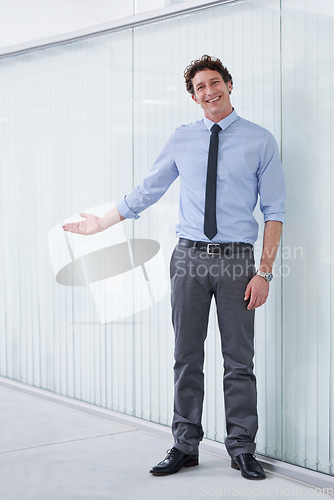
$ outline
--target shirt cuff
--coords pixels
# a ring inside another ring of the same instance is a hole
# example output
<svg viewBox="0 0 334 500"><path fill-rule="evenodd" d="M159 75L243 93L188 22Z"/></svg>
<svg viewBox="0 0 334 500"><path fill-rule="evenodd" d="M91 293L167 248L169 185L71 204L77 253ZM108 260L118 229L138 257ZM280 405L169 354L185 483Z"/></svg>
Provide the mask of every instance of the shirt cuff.
<svg viewBox="0 0 334 500"><path fill-rule="evenodd" d="M285 221L285 213L283 212L278 212L280 213L276 213L264 214L264 222L270 221L278 221L284 223Z"/></svg>
<svg viewBox="0 0 334 500"><path fill-rule="evenodd" d="M126 196L124 196L117 205L117 208L119 212L124 218L129 219L131 218L138 219L140 216L131 210L128 205L126 201Z"/></svg>

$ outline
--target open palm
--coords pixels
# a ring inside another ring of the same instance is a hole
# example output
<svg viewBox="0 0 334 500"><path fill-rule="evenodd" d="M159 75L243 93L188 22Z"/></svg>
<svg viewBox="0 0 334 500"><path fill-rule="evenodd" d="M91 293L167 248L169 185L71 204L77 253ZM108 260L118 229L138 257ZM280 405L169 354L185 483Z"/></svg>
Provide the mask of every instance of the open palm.
<svg viewBox="0 0 334 500"><path fill-rule="evenodd" d="M102 228L100 222L100 218L92 214L88 214L81 212L78 214L86 220L84 220L72 223L67 223L62 226L65 231L67 231L79 234L87 235L91 235L96 233L102 231Z"/></svg>

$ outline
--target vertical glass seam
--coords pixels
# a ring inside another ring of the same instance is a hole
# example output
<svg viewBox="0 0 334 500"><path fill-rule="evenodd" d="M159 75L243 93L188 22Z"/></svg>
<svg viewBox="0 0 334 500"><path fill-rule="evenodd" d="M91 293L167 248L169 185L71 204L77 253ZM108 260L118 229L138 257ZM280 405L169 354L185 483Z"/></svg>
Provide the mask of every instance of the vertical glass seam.
<svg viewBox="0 0 334 500"><path fill-rule="evenodd" d="M284 418L283 420L284 408L284 351L284 296L283 298L284 290L283 277L281 272L280 280L281 280L281 329L281 351L280 355L281 359L281 410L280 414L281 440L281 460L284 461ZM283 164L283 32L282 4L283 0L280 0L279 9L280 7L280 137L281 159ZM280 258L282 267L284 237L284 226L283 224L281 239Z"/></svg>
<svg viewBox="0 0 334 500"><path fill-rule="evenodd" d="M134 111L134 68L135 64L134 57L134 47L135 29L133 26L131 29L131 37L132 41L131 46L132 76L131 83L132 87L131 91L132 95L131 112L131 130L132 152L132 185L134 188L134 178L135 174L134 169L135 162L134 155L134 132L135 134L134 125L135 114ZM132 327L132 358L133 362L132 371L132 414L135 415L136 413L136 361L135 339L136 331L135 322L133 322ZM132 238L134 243L135 235L135 230L134 223L132 220ZM133 10L135 7L135 0L133 0ZM136 300L135 295L132 300ZM134 295L134 286L132 292Z"/></svg>

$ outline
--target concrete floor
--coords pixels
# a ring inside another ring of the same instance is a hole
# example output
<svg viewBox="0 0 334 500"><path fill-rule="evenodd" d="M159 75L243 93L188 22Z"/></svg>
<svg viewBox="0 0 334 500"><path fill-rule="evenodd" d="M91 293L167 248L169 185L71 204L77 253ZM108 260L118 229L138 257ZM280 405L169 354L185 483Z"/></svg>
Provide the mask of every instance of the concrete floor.
<svg viewBox="0 0 334 500"><path fill-rule="evenodd" d="M148 473L150 467L164 458L166 450L171 447L170 430L154 424L151 429L141 427L135 418L121 416L114 418L115 413L104 410L100 417L86 412L89 405L83 404L84 411L79 408L71 408L62 403L67 398L60 398L57 402L24 392L17 388L0 385L0 500L65 500L82 499L95 500L99 499L122 500L181 500L224 497L272 498L291 497L308 498L319 495L319 490L312 489L309 485L270 472L265 481L254 482L243 479L239 472L231 469L229 460L214 452L200 450L200 466L182 470L174 476L154 477Z"/></svg>

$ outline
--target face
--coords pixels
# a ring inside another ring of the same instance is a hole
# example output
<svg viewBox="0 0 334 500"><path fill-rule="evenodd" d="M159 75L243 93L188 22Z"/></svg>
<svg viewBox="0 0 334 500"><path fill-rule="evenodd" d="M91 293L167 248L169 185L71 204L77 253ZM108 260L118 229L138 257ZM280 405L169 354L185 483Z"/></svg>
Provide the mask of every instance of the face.
<svg viewBox="0 0 334 500"><path fill-rule="evenodd" d="M232 88L231 82L225 83L220 74L216 71L208 69L197 73L192 80L195 95L192 95L193 100L203 108L204 113L207 118L216 123L217 123L231 113L233 109L230 100L229 92Z"/></svg>

